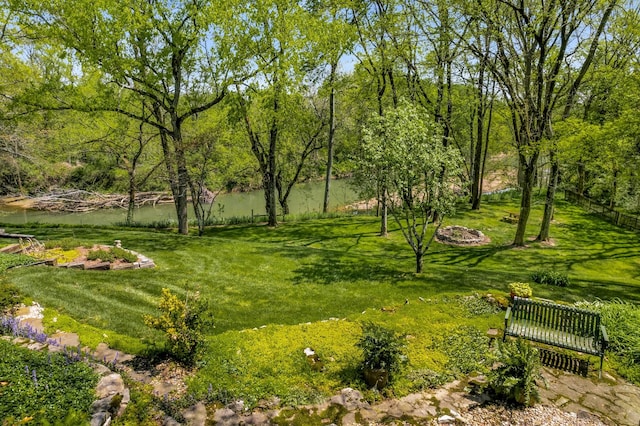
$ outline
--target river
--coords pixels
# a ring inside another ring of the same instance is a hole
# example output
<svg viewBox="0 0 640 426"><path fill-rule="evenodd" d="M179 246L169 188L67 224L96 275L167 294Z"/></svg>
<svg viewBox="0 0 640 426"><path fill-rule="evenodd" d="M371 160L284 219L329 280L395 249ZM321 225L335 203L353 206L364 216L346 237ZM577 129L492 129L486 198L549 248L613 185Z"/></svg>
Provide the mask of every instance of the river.
<svg viewBox="0 0 640 426"><path fill-rule="evenodd" d="M86 225L109 225L126 221L126 209L105 209L82 213L59 213L30 210L0 204L0 223L9 224L44 223ZM259 215L265 214L264 192L260 190L247 192L237 192L221 194L216 198L212 211L213 216L225 218L244 216ZM299 214L322 211L324 188L324 182L313 182L296 185L292 191L289 203L291 214ZM157 206L146 206L136 209L133 220L140 223L150 223L158 221L177 220L174 204L166 204ZM330 209L335 209L357 201L357 194L347 180L334 180L331 185L330 202ZM191 219L195 218L191 207L188 215Z"/></svg>

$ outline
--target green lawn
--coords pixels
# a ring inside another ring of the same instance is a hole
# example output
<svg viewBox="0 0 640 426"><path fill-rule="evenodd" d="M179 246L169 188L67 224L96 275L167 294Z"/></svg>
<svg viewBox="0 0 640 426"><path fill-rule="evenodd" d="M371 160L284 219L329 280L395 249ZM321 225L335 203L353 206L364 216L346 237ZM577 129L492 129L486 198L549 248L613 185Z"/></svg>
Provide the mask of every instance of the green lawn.
<svg viewBox="0 0 640 426"><path fill-rule="evenodd" d="M389 237L378 237L378 219L367 215L284 223L275 229L254 225L210 228L203 237L177 235L172 233L121 229L24 227L21 231L35 234L39 240L72 237L107 244L118 238L125 247L142 253L153 259L159 267L149 270L98 272L54 269L45 267L19 268L7 271L8 280L32 298L48 308L46 320L50 330L63 329L79 331L84 344L96 345L101 339L122 350L139 353L162 336L144 326L141 316L154 313L163 286L181 294L187 288L200 291L211 303L216 327L210 331L206 365L191 385L202 394L211 382L217 392L233 388L233 396L247 396L243 386L254 386L252 397L286 393L296 380L311 384L287 397L308 400L316 393L324 394L356 379L350 371L357 356L353 348L361 319L373 319L417 338L408 344L414 370L437 369L438 350L425 350L427 344L444 331L469 324L485 331L488 326L500 326L500 314L466 317L455 296L474 292L504 294L510 281L529 281L529 274L538 269L552 269L567 273L572 283L566 288L532 284L535 296L567 302L596 298L640 301L640 249L638 234L615 227L559 200L552 229L553 245L533 243L527 248L510 247L516 226L500 221L507 211L517 211L515 201L486 202L480 212L463 210L445 222L481 229L492 239L490 244L478 247L457 247L434 244L425 259L425 273L414 275L414 255L393 223ZM306 345L320 348L336 361L321 378L309 376L297 355ZM538 230L542 206L537 204L528 228L533 238ZM265 366L264 354L270 354L278 374ZM347 319L343 322L320 322L331 318ZM277 347L266 350L269 341ZM249 350L250 344L262 350Z"/></svg>

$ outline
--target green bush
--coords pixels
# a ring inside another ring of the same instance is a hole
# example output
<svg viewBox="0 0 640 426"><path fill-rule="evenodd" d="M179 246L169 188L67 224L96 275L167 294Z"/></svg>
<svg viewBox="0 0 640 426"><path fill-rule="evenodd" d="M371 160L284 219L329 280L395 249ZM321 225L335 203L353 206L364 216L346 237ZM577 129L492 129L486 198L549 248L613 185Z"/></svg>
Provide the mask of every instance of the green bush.
<svg viewBox="0 0 640 426"><path fill-rule="evenodd" d="M522 339L517 339L516 341L498 342L497 361L499 366L491 371L488 376L490 388L494 391L497 396L511 402L527 406L533 406L539 399L539 395L536 381L544 380L541 374L541 365L538 350Z"/></svg>
<svg viewBox="0 0 640 426"><path fill-rule="evenodd" d="M22 295L19 289L15 286L7 282L5 278L0 276L0 314L4 311L16 305L21 301Z"/></svg>
<svg viewBox="0 0 640 426"><path fill-rule="evenodd" d="M531 279L535 282L541 284L545 284L562 287L567 287L569 283L569 279L567 274L555 271L548 271L538 270L531 274Z"/></svg>
<svg viewBox="0 0 640 426"><path fill-rule="evenodd" d="M49 354L17 347L8 342L0 340L0 376L2 383L0 387L0 419L4 419L5 424L18 424L26 418L32 418L33 424L41 424L71 421L63 424L79 424L88 423L88 412L93 401L97 377L85 363L70 363L70 360L61 354Z"/></svg>
<svg viewBox="0 0 640 426"><path fill-rule="evenodd" d="M87 260L93 261L94 260L100 260L103 262L112 262L116 260L116 257L113 252L109 250L100 249L98 250L94 250L90 251L87 255Z"/></svg>
<svg viewBox="0 0 640 426"><path fill-rule="evenodd" d="M362 366L367 369L376 370L384 369L391 373L395 372L399 369L405 345L402 337L392 330L368 321L362 325L362 335L356 346L363 350L363 359Z"/></svg>
<svg viewBox="0 0 640 426"><path fill-rule="evenodd" d="M137 255L134 254L127 250L123 249L119 247L113 247L112 249L111 247L111 252L114 256L116 259L126 261L124 262L132 263L136 262L138 259Z"/></svg>
<svg viewBox="0 0 640 426"><path fill-rule="evenodd" d="M528 298L532 296L532 289L528 283L518 282L513 282L509 284L509 289L511 294L518 297Z"/></svg>
<svg viewBox="0 0 640 426"><path fill-rule="evenodd" d="M144 321L147 326L163 331L167 338L167 349L174 359L186 365L194 365L199 359L205 342L203 332L205 327L210 325L212 321L206 301L202 300L197 292L190 297L189 293L184 301L168 289L163 288L161 299L158 306L160 313L158 317L145 315Z"/></svg>

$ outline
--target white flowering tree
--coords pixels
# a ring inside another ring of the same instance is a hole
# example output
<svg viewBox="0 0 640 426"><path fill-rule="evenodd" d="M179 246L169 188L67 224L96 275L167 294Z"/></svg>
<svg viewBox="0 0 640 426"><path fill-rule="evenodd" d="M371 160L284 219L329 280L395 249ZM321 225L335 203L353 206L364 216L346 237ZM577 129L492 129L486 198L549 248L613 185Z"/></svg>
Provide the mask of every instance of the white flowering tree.
<svg viewBox="0 0 640 426"><path fill-rule="evenodd" d="M363 131L363 143L360 162L361 175L370 176L370 180L384 179L389 192L386 202L389 210L415 254L417 273L421 273L423 268L423 258L444 218L454 211L458 191L462 188L461 175L462 158L456 148L443 144L442 129L424 108L402 101L397 108L386 111L384 116L372 115ZM434 227L433 232L427 232L430 224Z"/></svg>

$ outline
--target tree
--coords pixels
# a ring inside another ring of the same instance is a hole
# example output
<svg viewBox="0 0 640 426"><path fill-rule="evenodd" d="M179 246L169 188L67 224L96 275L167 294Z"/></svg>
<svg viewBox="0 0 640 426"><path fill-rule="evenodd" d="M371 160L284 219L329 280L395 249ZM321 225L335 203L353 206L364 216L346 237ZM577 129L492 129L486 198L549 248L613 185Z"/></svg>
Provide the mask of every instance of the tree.
<svg viewBox="0 0 640 426"><path fill-rule="evenodd" d="M64 60L73 71L72 80L59 82L72 96L59 97L59 93L47 93L47 87L40 88L39 96L23 97L24 101L39 108L113 111L153 127L159 132L167 173L177 212L179 233L188 234L187 210L189 179L187 159L188 144L183 137L183 127L186 120L215 106L223 99L230 84L242 78L237 72L244 59L239 32L233 27L237 22L234 4L224 1L137 1L39 0L16 0L11 2L14 9L20 13L22 28ZM94 75L95 93L78 93L74 84L78 78L86 79ZM128 92L146 106L144 114L123 100L122 92Z"/></svg>
<svg viewBox="0 0 640 426"><path fill-rule="evenodd" d="M373 115L363 131L362 157L360 166L365 170L384 169L388 175L389 196L386 200L387 206L415 255L417 274L423 271L423 258L444 218L454 211L458 191L462 186L460 178L462 160L457 149L443 144L442 129L424 108L415 106L403 100L396 109L388 109L384 116ZM435 228L431 236L427 237L427 230L430 223Z"/></svg>
<svg viewBox="0 0 640 426"><path fill-rule="evenodd" d="M526 0L499 0L495 2L477 3L478 18L493 26L497 38L493 49L495 60L490 62L490 70L500 86L510 110L510 118L519 160L522 194L518 224L514 241L515 246L524 246L526 228L530 213L536 168L543 141L551 139L553 133L551 125L554 110L573 82L577 82L580 74L572 72L577 63L579 70L589 66L589 62L580 58L583 47L592 43L597 31L588 31L593 23L607 19L606 8L597 0L577 0L569 2L551 2L543 3ZM604 5L609 6L614 0Z"/></svg>
<svg viewBox="0 0 640 426"><path fill-rule="evenodd" d="M317 41L312 36L317 24L315 17L298 2L290 0L260 1L251 4L245 13L251 38L246 47L256 67L256 76L245 84L244 88L237 86L239 109L243 118L252 151L258 163L265 196L265 206L269 226L277 226L277 204L279 200L286 214L288 208L286 203L291 187L298 180L299 170L310 153L317 148L318 137L326 122L322 121L309 133L298 138L286 138L287 121L298 115L292 108L305 90L304 79L310 68L317 64L318 50ZM301 148L295 162L297 171L290 182L286 184L283 177L285 164L277 159L284 154L285 142L291 142Z"/></svg>

